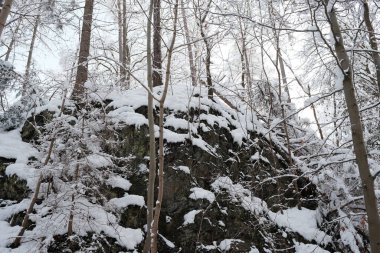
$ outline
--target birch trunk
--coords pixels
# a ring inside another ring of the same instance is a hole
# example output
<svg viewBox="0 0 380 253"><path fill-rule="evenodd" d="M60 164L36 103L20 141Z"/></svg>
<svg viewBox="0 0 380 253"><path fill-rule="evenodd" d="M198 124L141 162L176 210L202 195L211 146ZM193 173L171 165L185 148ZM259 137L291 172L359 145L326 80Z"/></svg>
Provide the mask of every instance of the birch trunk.
<svg viewBox="0 0 380 253"><path fill-rule="evenodd" d="M335 39L335 51L341 70L344 75L343 84L343 88L349 116L351 124L351 128L353 145L362 185L365 205L368 218L368 224L370 244L372 252L376 253L380 252L380 220L378 210L378 204L374 189L374 180L370 172L366 148L363 133L362 122L361 122L359 109L356 98L352 75L352 69L348 55L345 48L343 38L334 8L332 8L328 15L332 33ZM325 4L328 5L328 0L324 0Z"/></svg>

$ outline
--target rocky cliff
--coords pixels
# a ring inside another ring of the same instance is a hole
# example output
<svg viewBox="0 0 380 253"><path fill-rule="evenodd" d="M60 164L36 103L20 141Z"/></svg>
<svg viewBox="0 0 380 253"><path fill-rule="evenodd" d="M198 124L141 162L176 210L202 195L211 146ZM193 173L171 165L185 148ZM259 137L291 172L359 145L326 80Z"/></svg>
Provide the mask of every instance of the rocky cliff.
<svg viewBox="0 0 380 253"><path fill-rule="evenodd" d="M345 224L346 232L341 234L342 225L331 222L335 217L326 208L329 201L295 156L290 164L282 134L270 133L250 110L235 111L217 97L210 101L204 92L187 86L173 86L165 108L165 142L164 197L159 228L159 252L305 252L353 252L357 248L365 251L365 237L347 220ZM0 139L0 197L1 201L0 220L1 231L7 231L0 236L0 252L141 252L145 235L146 213L145 203L149 159L146 94L142 88L122 93L101 94L89 91L87 103L79 106L70 101L66 102L62 111L60 101L54 101L35 110L21 128L1 133L4 138ZM39 175L43 177L39 196L20 246L12 250L12 242L19 230ZM47 165L42 164L53 140L52 156ZM73 221L73 234L68 236L68 224L71 217ZM159 88L154 92L159 96L161 92Z"/></svg>

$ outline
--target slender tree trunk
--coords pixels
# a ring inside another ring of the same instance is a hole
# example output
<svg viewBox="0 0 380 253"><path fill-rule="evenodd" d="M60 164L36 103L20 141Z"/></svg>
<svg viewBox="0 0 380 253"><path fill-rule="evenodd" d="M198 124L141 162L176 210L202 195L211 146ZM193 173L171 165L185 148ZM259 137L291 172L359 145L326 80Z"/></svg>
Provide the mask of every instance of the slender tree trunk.
<svg viewBox="0 0 380 253"><path fill-rule="evenodd" d="M289 89L287 79L284 63L284 61L282 55L281 50L278 46L278 57L280 68L282 78L282 82L284 86L284 89L287 95L287 103L291 104L291 98Z"/></svg>
<svg viewBox="0 0 380 253"><path fill-rule="evenodd" d="M14 45L16 41L17 36L22 20L23 19L19 19L19 22L18 20L17 25L13 34L12 39L7 49L7 51L5 57L5 61L8 61L11 53L13 49Z"/></svg>
<svg viewBox="0 0 380 253"><path fill-rule="evenodd" d="M10 13L11 8L13 3L13 0L5 0L3 7L0 13L0 39L1 39L4 28L6 24L6 21Z"/></svg>
<svg viewBox="0 0 380 253"><path fill-rule="evenodd" d="M335 133L336 145L338 148L340 144L339 137L338 127L337 120L337 107L336 96L334 92L333 97L333 109L334 121L333 126L334 124Z"/></svg>
<svg viewBox="0 0 380 253"><path fill-rule="evenodd" d="M163 94L159 102L159 109L160 107L159 116L159 171L158 180L159 178L158 195L156 205L154 213L154 218L152 228L152 242L151 253L157 253L158 226L159 222L160 213L162 205L164 189L164 106L168 89L170 77L171 62L172 56L174 50L174 46L176 38L178 13L178 0L176 0L174 10L174 19L173 34L170 46L168 50L168 56L166 68L165 78L165 82Z"/></svg>
<svg viewBox="0 0 380 253"><path fill-rule="evenodd" d="M369 8L368 2L367 0L363 0L364 14L364 20L367 27L369 38L369 40L372 51L371 55L375 65L376 70L376 74L378 89L378 95L380 98L380 55L378 49L378 45L375 32L370 19Z"/></svg>
<svg viewBox="0 0 380 253"><path fill-rule="evenodd" d="M348 111L349 117L351 124L351 128L353 145L362 185L365 205L368 218L369 238L370 240L371 252L377 253L380 252L380 220L378 210L378 204L374 189L374 180L371 174L369 167L367 153L363 133L362 122L361 122L359 109L356 98L352 75L352 68L350 64L350 60L345 49L343 38L334 8L328 13L331 30L335 40L335 49L341 70L344 75L343 84L343 88ZM325 4L328 5L328 0L324 0Z"/></svg>
<svg viewBox="0 0 380 253"><path fill-rule="evenodd" d="M197 84L196 68L194 62L193 52L192 47L192 42L190 38L190 34L187 22L186 12L184 4L184 0L181 0L181 4L183 23L184 29L187 46L189 60L190 68L190 72L192 84L192 86L196 86Z"/></svg>
<svg viewBox="0 0 380 253"><path fill-rule="evenodd" d="M88 60L90 48L91 40L91 33L92 19L94 3L94 0L86 0L84 10L83 22L82 29L80 45L79 53L79 57L77 70L76 79L72 96L76 100L80 100L84 92L84 85L88 78Z"/></svg>
<svg viewBox="0 0 380 253"><path fill-rule="evenodd" d="M123 74L122 76L123 70L123 66L122 64L124 55L122 54L124 53L123 48L123 27L122 8L122 2L120 2L124 0L118 0L117 2L117 6L118 24L118 37L119 55L119 74L121 87L123 85L122 80Z"/></svg>
<svg viewBox="0 0 380 253"><path fill-rule="evenodd" d="M152 67L152 57L151 53L152 41L152 28L151 21L153 10L153 1L155 0L150 0L150 4L148 17L147 24L147 79L148 87L150 91L148 94L148 115L149 137L149 175L147 189L147 232L144 246L143 253L149 253L151 248L151 239L153 216L154 196L154 192L156 173L156 152L155 141L154 128L153 95L150 93L153 92Z"/></svg>
<svg viewBox="0 0 380 253"><path fill-rule="evenodd" d="M211 99L213 98L213 88L211 72L211 46L209 40L206 35L204 30L205 24L206 19L212 2L212 0L210 0L207 5L206 10L206 11L203 17L200 17L200 21L199 23L201 36L205 45L206 51L205 65L206 69L206 84L208 88L208 98Z"/></svg>
<svg viewBox="0 0 380 253"><path fill-rule="evenodd" d="M160 14L161 10L161 0L153 0L154 4L153 19L153 30L154 28L153 37L153 85L154 87L163 85L162 76L162 62L161 41L161 19Z"/></svg>
<svg viewBox="0 0 380 253"><path fill-rule="evenodd" d="M22 92L22 96L24 96L27 94L30 82L30 72L33 56L34 47L37 35L37 33L40 21L40 17L41 5L38 11L39 12L36 18L34 26L33 31L31 42L29 50L27 62L25 70L25 74L23 83Z"/></svg>
<svg viewBox="0 0 380 253"><path fill-rule="evenodd" d="M322 129L320 124L318 118L315 106L314 107L314 102L313 104L312 102L311 107L313 114L317 127L321 140L325 139L324 138ZM308 87L308 94L310 100L311 97L311 93L309 85Z"/></svg>
<svg viewBox="0 0 380 253"><path fill-rule="evenodd" d="M127 33L126 12L126 0L118 0L118 12L119 34L119 62L120 76L120 80L121 86L127 88L125 89L129 89L129 78L127 78L129 70L128 69L129 50L127 42Z"/></svg>
<svg viewBox="0 0 380 253"><path fill-rule="evenodd" d="M125 70L125 85L126 89L129 89L130 87L130 62L131 60L129 47L128 42L128 31L126 9L127 9L126 4L126 0L123 0L123 24L122 28L123 34L123 54L124 56L123 61L122 63Z"/></svg>

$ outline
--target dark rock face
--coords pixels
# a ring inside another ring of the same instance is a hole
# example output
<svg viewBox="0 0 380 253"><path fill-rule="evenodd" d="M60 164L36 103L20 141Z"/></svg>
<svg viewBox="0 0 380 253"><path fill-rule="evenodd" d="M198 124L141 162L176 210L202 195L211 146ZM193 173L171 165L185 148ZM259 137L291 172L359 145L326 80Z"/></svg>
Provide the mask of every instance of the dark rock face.
<svg viewBox="0 0 380 253"><path fill-rule="evenodd" d="M26 181L24 180L20 180L17 176L13 175L12 176L8 176L5 174L5 170L8 165L15 162L15 159L11 159L1 158L0 156L0 201L5 200L10 201L14 201L18 202L27 197L29 192L30 192L27 186L26 185Z"/></svg>
<svg viewBox="0 0 380 253"><path fill-rule="evenodd" d="M234 183L238 183L251 191L253 196L260 198L268 204L268 208L275 212L297 206L315 210L318 206L318 193L315 186L305 177L300 176L300 171L288 167L286 152L274 146L264 137L254 132L249 133L249 137L240 146L235 142L230 132L235 129L231 124L228 129L217 124L210 125L204 120L199 121L208 127L208 132L199 126L192 138L202 138L215 151L209 152L191 143L188 139L183 142L165 144L164 197L159 227L159 252L221 252L221 243L226 239L231 239L228 252L248 252L255 247L261 252L266 248L292 248L294 239L300 242L305 241L298 234L287 231L287 237L282 236L285 230L270 222L264 214L257 215L245 209L226 192L215 193L216 199L211 203L205 199L196 200L189 198L192 187L199 187L209 191L213 191L211 184L219 177L228 176ZM146 197L148 160L148 128L144 125L140 127L130 126L110 128L99 133L103 152L121 158L129 157L129 159L121 159L113 161L117 166L113 169L133 184L127 193ZM69 239L66 235L54 236L55 241L49 246L49 252L73 252L83 249L92 248L94 252L110 252L128 251L117 244L115 240L102 234L88 234L87 238L77 236ZM118 213L119 225L130 228L143 228L146 223L146 209L136 206L129 206ZM120 198L127 192L119 188L114 188L104 185L99 185L99 190L105 199ZM23 140L30 142L37 140L38 133L28 121L22 129ZM34 117L35 124L42 126L53 116L48 111ZM188 114L177 113L175 117L195 121L199 112L193 110ZM192 223L184 225L184 216L192 210L199 210ZM28 193L21 188L26 186L17 182L17 200L21 200ZM167 127L170 131L187 134L187 130ZM177 170L178 166L185 166L190 169L190 174ZM141 114L146 114L146 107L142 107L134 111ZM0 191L0 198L13 199L4 192ZM138 251L142 250L143 243L140 243ZM19 191L24 191L24 195L19 195ZM2 176L0 183L5 182ZM214 110L215 115L221 114Z"/></svg>
<svg viewBox="0 0 380 253"><path fill-rule="evenodd" d="M260 198L267 202L269 208L274 212L296 206L314 209L318 207L316 187L307 178L298 176L299 171L291 170L287 168L286 158L272 149L267 140L254 132L250 133L251 139L246 141L240 146L233 141L230 131L217 125L212 126L207 125L211 130L204 133L200 127L197 134L215 149L216 155L211 154L187 141L179 143L166 143L164 197L159 228L160 234L176 246L172 249L161 236L159 243L159 252L220 252L219 248L210 246L219 245L225 238L237 238L231 244L229 252L249 252L254 245L261 251L265 248L270 248L274 246L280 248L291 248L293 244L292 239L302 240L297 234L283 238L282 230L269 222L260 221L260 217L251 213L232 201L230 196L225 193L217 194L214 202L210 203L206 200L191 200L189 196L193 187L200 187L211 191L211 185L218 176L229 176L233 181L241 184L252 191L252 195ZM105 133L107 137L107 142L103 143L103 149L108 152L121 157L133 154L133 159L123 165L128 167L130 171L128 178L133 185L127 193L146 196L147 173L138 172L139 165L149 166L145 158L148 154L148 130L146 126L139 127L127 126L114 133ZM129 207L121 215L120 225L135 228L144 226L146 217L146 210L138 207ZM183 225L184 215L192 210L201 210L195 217L194 224ZM187 166L190 170L190 174L174 169L179 166ZM255 160L250 159L257 152L261 157ZM268 239L272 241L273 245L268 245Z"/></svg>

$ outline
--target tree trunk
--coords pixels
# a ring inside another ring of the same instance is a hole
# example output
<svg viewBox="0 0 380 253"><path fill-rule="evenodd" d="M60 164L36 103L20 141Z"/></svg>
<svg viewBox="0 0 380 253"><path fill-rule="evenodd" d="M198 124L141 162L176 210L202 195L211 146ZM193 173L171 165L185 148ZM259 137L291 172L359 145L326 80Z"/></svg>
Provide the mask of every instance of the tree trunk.
<svg viewBox="0 0 380 253"><path fill-rule="evenodd" d="M154 28L153 37L153 85L154 87L163 85L162 76L162 62L161 41L161 21L160 14L161 4L161 0L153 0L154 4L153 19L153 30Z"/></svg>
<svg viewBox="0 0 380 253"><path fill-rule="evenodd" d="M158 228L159 222L160 213L162 205L164 188L164 106L168 89L170 78L171 61L175 42L177 29L178 9L178 0L176 0L174 11L174 17L173 34L170 46L168 50L168 56L166 68L165 79L165 83L163 93L161 98L159 102L159 109L160 107L159 116L159 173L158 178L159 180L157 202L154 212L154 218L152 228L152 234L151 253L157 253Z"/></svg>
<svg viewBox="0 0 380 253"><path fill-rule="evenodd" d="M345 49L343 38L334 8L328 13L332 32L335 39L335 49L340 68L344 75L343 84L343 88L348 111L349 117L351 124L351 128L353 145L362 185L365 205L368 218L369 238L370 240L371 252L377 253L380 252L380 220L378 210L378 205L374 189L374 181L369 168L367 153L364 139L361 119L359 109L356 98L352 75L352 69L350 64L350 60ZM328 4L328 0L324 0L326 5Z"/></svg>
<svg viewBox="0 0 380 253"><path fill-rule="evenodd" d="M22 21L22 19L19 19L19 20L16 27L12 37L12 39L7 49L7 51L5 57L5 61L8 61L11 53L16 42L17 35Z"/></svg>
<svg viewBox="0 0 380 253"><path fill-rule="evenodd" d="M130 63L131 59L130 56L130 52L128 44L128 35L127 22L126 17L127 19L126 10L126 0L123 0L123 24L122 28L123 34L123 53L124 57L122 63L123 66L125 70L125 81L124 81L126 89L129 89L130 87Z"/></svg>
<svg viewBox="0 0 380 253"><path fill-rule="evenodd" d="M118 25L118 38L119 56L119 74L121 87L123 85L122 80L123 74L122 76L123 71L123 67L122 63L124 55L122 54L124 53L123 48L123 27L122 8L122 2L120 2L124 0L118 0L117 3L117 7Z"/></svg>
<svg viewBox="0 0 380 253"><path fill-rule="evenodd" d="M36 18L34 26L33 31L31 42L29 50L27 62L25 70L25 74L23 83L22 92L22 96L24 96L27 94L29 86L30 76L30 70L32 62L35 42L37 35L38 28L40 21L40 17L41 5L39 8L38 12L39 12Z"/></svg>
<svg viewBox="0 0 380 253"><path fill-rule="evenodd" d="M77 71L75 84L72 96L75 100L79 101L84 93L84 85L88 78L88 60L90 48L91 38L92 15L93 15L94 0L86 0L84 10L83 22L82 29L80 45L79 53L79 57Z"/></svg>
<svg viewBox="0 0 380 253"><path fill-rule="evenodd" d="M184 0L181 0L181 7L182 11L183 23L186 41L187 45L188 53L190 68L191 82L192 80L192 86L196 86L197 84L196 68L194 62L193 52L192 47L190 36L190 33L188 27L186 13L184 4Z"/></svg>
<svg viewBox="0 0 380 253"><path fill-rule="evenodd" d="M204 29L205 23L212 1L213 0L210 0L208 3L206 8L206 12L203 17L200 17L200 21L199 24L200 28L200 32L206 48L206 56L205 60L206 70L206 84L208 88L208 98L211 99L213 98L213 88L211 72L211 46L209 41L207 37L206 36Z"/></svg>
<svg viewBox="0 0 380 253"><path fill-rule="evenodd" d="M376 76L378 88L378 95L380 98L380 55L378 50L378 46L375 32L370 19L368 2L369 1L365 0L363 1L364 13L364 20L367 27L368 32L369 36L369 40L372 51L372 58L375 65L376 71Z"/></svg>
<svg viewBox="0 0 380 253"><path fill-rule="evenodd" d="M2 35L6 22L7 19L10 13L11 7L13 3L13 0L5 0L3 7L0 13L0 40L2 36Z"/></svg>
<svg viewBox="0 0 380 253"><path fill-rule="evenodd" d="M119 34L119 62L120 80L121 86L127 88L125 89L129 89L129 78L127 78L128 74L128 67L129 51L127 39L127 33L126 12L126 0L118 0L118 12Z"/></svg>
<svg viewBox="0 0 380 253"><path fill-rule="evenodd" d="M149 253L151 248L151 237L153 217L154 196L154 192L156 173L156 152L155 141L154 128L153 99L153 95L150 93L153 92L152 67L151 46L152 32L152 28L151 21L153 10L153 1L155 0L150 0L150 4L148 17L147 24L147 79L148 87L150 91L148 94L148 115L149 137L149 173L147 189L147 232L144 246L143 253Z"/></svg>

